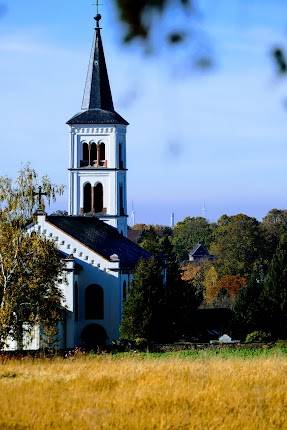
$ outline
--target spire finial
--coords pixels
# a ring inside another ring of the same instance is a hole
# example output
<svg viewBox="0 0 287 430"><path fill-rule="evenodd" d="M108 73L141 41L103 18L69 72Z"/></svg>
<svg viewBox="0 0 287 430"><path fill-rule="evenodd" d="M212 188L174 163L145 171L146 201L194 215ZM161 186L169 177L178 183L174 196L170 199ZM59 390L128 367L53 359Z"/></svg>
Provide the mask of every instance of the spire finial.
<svg viewBox="0 0 287 430"><path fill-rule="evenodd" d="M97 14L95 18L94 18L97 23L97 28L99 28L99 22L101 19L102 18L100 14Z"/></svg>
<svg viewBox="0 0 287 430"><path fill-rule="evenodd" d="M100 13L99 12L99 7L100 5L99 0L96 0L96 3L92 4L95 5L97 10L97 14L95 18L94 18L97 23L97 28L99 28L99 22L101 19L102 18Z"/></svg>

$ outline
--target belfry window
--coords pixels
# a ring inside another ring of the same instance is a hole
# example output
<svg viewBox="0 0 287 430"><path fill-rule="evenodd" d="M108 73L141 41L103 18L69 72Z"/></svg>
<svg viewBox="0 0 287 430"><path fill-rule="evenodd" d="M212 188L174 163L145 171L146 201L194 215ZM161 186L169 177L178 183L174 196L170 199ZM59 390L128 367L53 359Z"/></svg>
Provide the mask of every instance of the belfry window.
<svg viewBox="0 0 287 430"><path fill-rule="evenodd" d="M103 165L103 161L104 162L106 158L105 151L105 144L102 142L100 145L100 164Z"/></svg>
<svg viewBox="0 0 287 430"><path fill-rule="evenodd" d="M105 143L101 142L96 143L91 141L88 145L85 141L85 143L83 143L83 156L81 161L80 162L80 166L83 167L107 167L106 152L105 147Z"/></svg>
<svg viewBox="0 0 287 430"><path fill-rule="evenodd" d="M93 192L93 208L95 213L99 213L103 212L103 187L101 183L99 183L94 187Z"/></svg>
<svg viewBox="0 0 287 430"><path fill-rule="evenodd" d="M89 160L89 150L88 145L87 143L83 143L83 160L84 162L88 162Z"/></svg>
<svg viewBox="0 0 287 430"><path fill-rule="evenodd" d="M98 285L91 285L86 288L85 295L85 319L88 320L97 320L104 319L104 292L102 287Z"/></svg>
<svg viewBox="0 0 287 430"><path fill-rule="evenodd" d="M84 185L84 191L83 196L84 200L83 211L85 213L90 213L92 210L92 201L91 203L92 198L92 194L91 192L92 188L90 183L88 183Z"/></svg>
<svg viewBox="0 0 287 430"><path fill-rule="evenodd" d="M94 143L89 144L91 145L91 163L89 163L93 166L96 163L97 159L97 145Z"/></svg>

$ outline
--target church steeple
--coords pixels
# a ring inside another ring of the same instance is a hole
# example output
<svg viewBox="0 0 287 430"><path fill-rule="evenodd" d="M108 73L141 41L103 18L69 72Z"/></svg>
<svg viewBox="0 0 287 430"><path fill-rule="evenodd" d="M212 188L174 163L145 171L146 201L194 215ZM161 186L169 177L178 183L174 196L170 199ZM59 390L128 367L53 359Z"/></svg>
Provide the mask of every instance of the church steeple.
<svg viewBox="0 0 287 430"><path fill-rule="evenodd" d="M82 110L96 109L100 109L113 112L114 108L111 90L108 75L105 58L101 35L101 29L99 23L101 19L101 14L96 14L98 15L94 18L97 24L95 29L95 33L87 76L82 108Z"/></svg>
<svg viewBox="0 0 287 430"><path fill-rule="evenodd" d="M97 14L95 18L97 22L85 88L82 111L68 121L70 129L69 191L69 215L80 216L89 216L96 217L118 229L122 234L127 235L127 187L126 134L128 122L115 111L112 96L108 75L102 41L100 23L101 15Z"/></svg>
<svg viewBox="0 0 287 430"><path fill-rule="evenodd" d="M119 124L128 125L128 122L117 113L114 109L112 94L108 75L104 51L101 34L101 28L99 24L102 15L98 14L95 18L96 24L95 33L92 48L88 70L82 106L82 112L78 113L67 122L68 125L87 124Z"/></svg>

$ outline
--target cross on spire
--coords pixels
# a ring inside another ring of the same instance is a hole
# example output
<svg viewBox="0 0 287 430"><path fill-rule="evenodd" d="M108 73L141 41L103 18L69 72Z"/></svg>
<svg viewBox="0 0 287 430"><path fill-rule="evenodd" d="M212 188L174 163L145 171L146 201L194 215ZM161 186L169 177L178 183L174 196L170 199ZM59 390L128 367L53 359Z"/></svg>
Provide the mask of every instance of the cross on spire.
<svg viewBox="0 0 287 430"><path fill-rule="evenodd" d="M102 5L99 0L96 0L96 3L91 4L94 6L96 6L97 15L99 15L99 6L101 6Z"/></svg>
<svg viewBox="0 0 287 430"><path fill-rule="evenodd" d="M33 192L33 196L36 197L37 195L38 199L38 210L43 210L42 199L43 196L47 196L47 193L43 192L42 191L42 186L39 186L38 188L38 192Z"/></svg>

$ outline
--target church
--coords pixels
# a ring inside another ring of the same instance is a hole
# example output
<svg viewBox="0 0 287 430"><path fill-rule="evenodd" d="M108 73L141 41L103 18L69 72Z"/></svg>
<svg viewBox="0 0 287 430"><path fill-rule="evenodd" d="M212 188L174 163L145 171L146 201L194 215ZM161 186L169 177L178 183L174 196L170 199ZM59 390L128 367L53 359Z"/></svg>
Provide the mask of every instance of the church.
<svg viewBox="0 0 287 430"><path fill-rule="evenodd" d="M65 319L60 328L57 344L60 349L72 348L79 345L92 348L98 345L109 344L119 338L119 329L124 305L135 266L140 259L150 257L147 252L128 239L126 139L128 122L115 111L108 75L102 41L100 23L101 15L95 16L96 26L81 112L72 117L67 123L70 129L69 152L69 207L67 216L49 215L39 209L34 223L29 228L30 233L36 232L54 241L65 262L66 272L60 287L63 291L65 312ZM37 349L43 346L40 328L35 327L32 337L25 344L25 349Z"/></svg>

